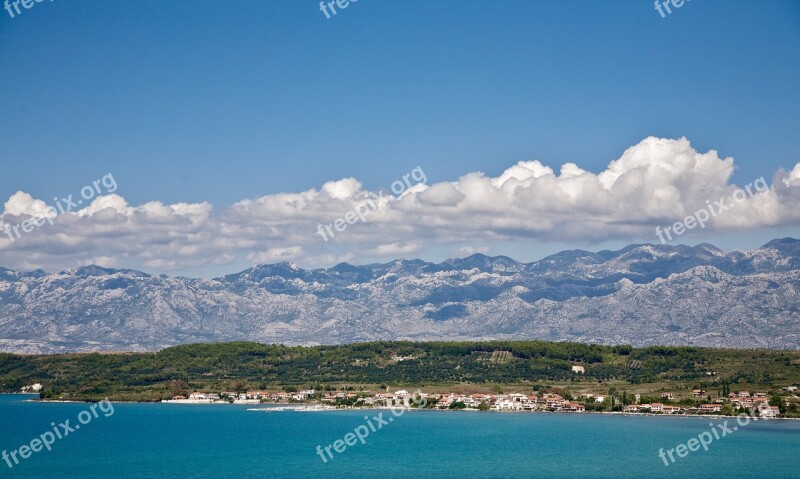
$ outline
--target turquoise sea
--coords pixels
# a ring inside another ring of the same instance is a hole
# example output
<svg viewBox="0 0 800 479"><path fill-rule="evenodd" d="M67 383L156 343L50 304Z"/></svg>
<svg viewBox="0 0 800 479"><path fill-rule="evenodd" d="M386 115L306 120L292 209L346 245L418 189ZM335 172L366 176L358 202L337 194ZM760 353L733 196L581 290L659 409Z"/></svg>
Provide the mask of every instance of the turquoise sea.
<svg viewBox="0 0 800 479"><path fill-rule="evenodd" d="M254 412L240 405L113 404L112 415L96 408L97 417L90 417L89 404L25 402L28 396L0 394L0 451L10 452L53 429L51 425L70 420L68 427L81 426L52 444L52 450L33 453L12 468L0 459L0 477L57 477L62 479L191 477L195 479L228 477L240 479L273 477L378 478L412 477L421 478L476 477L487 478L620 478L797 477L800 448L800 421L758 420L710 443L707 453L701 449L666 467L658 455L659 448L672 448L709 429L710 418L658 417L633 417L620 415L411 411L394 418L390 411ZM368 422L363 417L382 414L387 423L364 439L324 463L317 453L316 445L327 446ZM86 424L80 425L79 414Z"/></svg>

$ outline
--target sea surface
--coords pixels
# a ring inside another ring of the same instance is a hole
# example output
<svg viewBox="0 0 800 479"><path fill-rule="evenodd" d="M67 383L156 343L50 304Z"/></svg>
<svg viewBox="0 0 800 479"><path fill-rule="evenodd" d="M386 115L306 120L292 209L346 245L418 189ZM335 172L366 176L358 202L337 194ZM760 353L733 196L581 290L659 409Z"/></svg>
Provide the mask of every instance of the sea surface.
<svg viewBox="0 0 800 479"><path fill-rule="evenodd" d="M658 454L659 448L671 449L710 429L709 422L720 423L726 419L579 414L449 412L445 411L408 411L396 417L388 410L301 412L256 412L243 405L113 404L112 415L96 407L97 417L91 414L88 404L29 402L30 396L0 394L0 452L16 450L56 427L62 435L48 450L37 451L11 468L0 458L0 477L57 477L61 479L115 478L336 478L534 478L668 478L749 477L796 478L800 469L800 421L758 420L734 431L712 442L707 453L702 448L666 467ZM363 444L351 436L356 443L324 462L316 452L361 426L370 431ZM73 431L64 436L59 424L68 420ZM377 419L365 420L383 413L381 428ZM728 419L728 429L736 425L735 420Z"/></svg>

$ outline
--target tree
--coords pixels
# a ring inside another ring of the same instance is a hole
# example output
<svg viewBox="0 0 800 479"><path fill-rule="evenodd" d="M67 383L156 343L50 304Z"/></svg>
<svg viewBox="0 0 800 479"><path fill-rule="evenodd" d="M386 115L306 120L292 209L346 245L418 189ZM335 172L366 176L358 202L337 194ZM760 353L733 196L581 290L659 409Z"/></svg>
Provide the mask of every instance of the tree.
<svg viewBox="0 0 800 479"><path fill-rule="evenodd" d="M779 407L779 411L780 413L784 413L786 412L786 408L784 404L783 398L780 396L774 395L770 398L769 403L770 406L775 406Z"/></svg>
<svg viewBox="0 0 800 479"><path fill-rule="evenodd" d="M619 346L614 346L613 350L616 354L625 356L630 355L634 348L630 345L617 345Z"/></svg>
<svg viewBox="0 0 800 479"><path fill-rule="evenodd" d="M730 416L734 415L734 413L733 409L729 404L725 404L722 408L721 410L721 414L726 416Z"/></svg>
<svg viewBox="0 0 800 479"><path fill-rule="evenodd" d="M228 387L232 390L231 391L239 393L240 392L244 392L247 390L247 386L244 382L237 380L236 381L232 381Z"/></svg>
<svg viewBox="0 0 800 479"><path fill-rule="evenodd" d="M177 396L188 396L188 392L189 386L185 381L179 380L171 380L170 383L170 390L172 397Z"/></svg>

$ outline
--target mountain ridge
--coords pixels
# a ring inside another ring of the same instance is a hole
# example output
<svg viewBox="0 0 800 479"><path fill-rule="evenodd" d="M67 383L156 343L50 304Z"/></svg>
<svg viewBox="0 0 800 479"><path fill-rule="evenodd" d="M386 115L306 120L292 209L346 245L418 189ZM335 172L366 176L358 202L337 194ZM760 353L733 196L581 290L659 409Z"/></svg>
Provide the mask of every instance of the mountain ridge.
<svg viewBox="0 0 800 479"><path fill-rule="evenodd" d="M439 340L536 339L645 346L650 344L800 349L800 240L781 237L753 250L725 252L708 243L695 246L636 244L614 251L566 250L526 264L505 256L474 255L432 263L417 259L358 265L342 263L330 268L304 269L290 262L255 265L240 272L209 279L177 277L90 265L51 274L43 271L19 272L0 267L0 351L28 353L123 350L150 351L182 343L245 340L305 345L347 343L372 340Z"/></svg>

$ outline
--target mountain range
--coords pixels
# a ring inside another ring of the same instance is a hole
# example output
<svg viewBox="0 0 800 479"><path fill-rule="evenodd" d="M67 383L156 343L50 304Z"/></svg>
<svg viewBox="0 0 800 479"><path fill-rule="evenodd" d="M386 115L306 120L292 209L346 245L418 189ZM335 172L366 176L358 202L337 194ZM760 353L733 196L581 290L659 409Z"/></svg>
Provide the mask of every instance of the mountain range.
<svg viewBox="0 0 800 479"><path fill-rule="evenodd" d="M635 345L690 345L714 347L796 349L800 348L800 239L776 239L755 250L725 252L711 245L631 245L617 251L567 250L532 263L521 263L504 256L491 257L479 254L435 264L417 259L359 266L343 263L328 269L303 269L292 263L265 264L215 279L175 277L92 265L58 273L14 271L0 267L0 351L24 353L54 353L84 351L152 351L176 344L241 340L301 345L346 343L375 340L436 340L537 339Z"/></svg>

